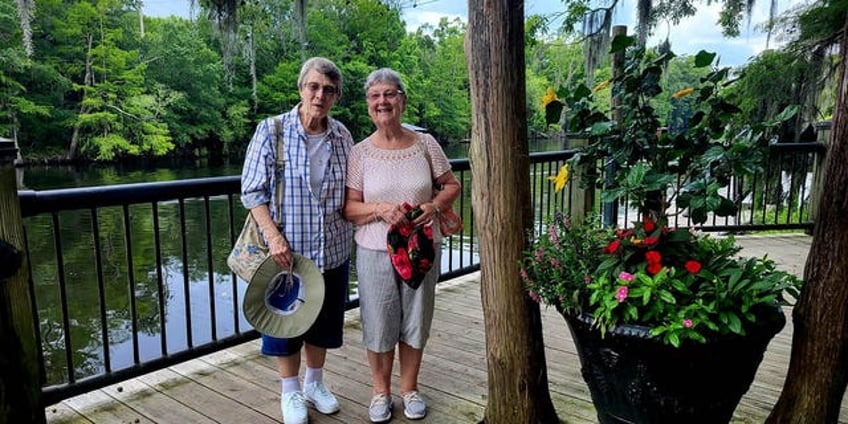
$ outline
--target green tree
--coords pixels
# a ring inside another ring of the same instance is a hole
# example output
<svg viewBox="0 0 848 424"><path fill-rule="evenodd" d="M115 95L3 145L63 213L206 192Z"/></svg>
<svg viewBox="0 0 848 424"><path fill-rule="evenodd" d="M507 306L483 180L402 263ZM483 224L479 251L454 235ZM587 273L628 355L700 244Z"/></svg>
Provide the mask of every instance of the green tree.
<svg viewBox="0 0 848 424"><path fill-rule="evenodd" d="M226 151L227 143L234 141L222 139L222 132L232 132L231 127L242 125L244 118L233 122L225 119L227 98L223 84L223 71L220 55L209 47L202 34L202 29L183 19L171 17L162 19L153 19L149 21L143 45L143 61L151 63L146 72L146 87L156 105L156 119L167 124L176 145L184 151L190 151L194 148L206 148L211 150Z"/></svg>
<svg viewBox="0 0 848 424"><path fill-rule="evenodd" d="M410 122L425 128L440 140L447 141L460 141L467 138L471 120L470 114L471 110L468 92L468 76L463 45L465 34L465 27L459 20L451 22L443 17L436 28L426 25L421 27L413 34L408 35L410 43L402 47L395 66L409 78L408 86L410 103L407 118Z"/></svg>

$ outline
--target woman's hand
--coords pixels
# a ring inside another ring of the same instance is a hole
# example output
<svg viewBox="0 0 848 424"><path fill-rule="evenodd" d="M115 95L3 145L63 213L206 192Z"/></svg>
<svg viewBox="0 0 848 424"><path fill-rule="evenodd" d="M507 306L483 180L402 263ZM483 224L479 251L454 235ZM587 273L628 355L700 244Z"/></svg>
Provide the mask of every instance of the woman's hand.
<svg viewBox="0 0 848 424"><path fill-rule="evenodd" d="M391 225L394 225L402 223L406 221L405 210L401 207L403 205L386 203L379 203L375 205L375 214L377 218Z"/></svg>
<svg viewBox="0 0 848 424"><path fill-rule="evenodd" d="M292 256L290 247L284 237L279 233L278 234L268 239L269 251L270 256L271 256L276 264L283 270L288 270L292 264Z"/></svg>
<svg viewBox="0 0 848 424"><path fill-rule="evenodd" d="M427 202L429 203L424 203L419 206L422 212L413 222L416 226L423 225L427 225L431 224L436 217L440 214L440 208L437 203L433 202Z"/></svg>

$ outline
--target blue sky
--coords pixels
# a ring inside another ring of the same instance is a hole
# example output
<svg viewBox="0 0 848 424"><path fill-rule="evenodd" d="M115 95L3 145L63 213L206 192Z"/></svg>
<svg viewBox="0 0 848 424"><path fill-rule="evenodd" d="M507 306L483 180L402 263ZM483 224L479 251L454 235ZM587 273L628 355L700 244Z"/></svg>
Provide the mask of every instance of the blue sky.
<svg viewBox="0 0 848 424"><path fill-rule="evenodd" d="M715 0L711 6L705 6L706 0L698 5L699 15L687 19L674 28L662 23L655 30L655 34L649 41L649 45L655 45L667 36L671 40L672 50L678 54L695 54L702 49L720 54L722 65L740 65L766 48L766 35L757 31L755 25L767 21L769 4L769 0L760 0L756 2L750 26L743 24L741 37L725 40L716 24L720 7ZM443 17L450 19L458 18L465 22L467 15L467 0L404 0L403 18L410 31L425 23L435 24ZM144 0L145 14L152 16L167 16L172 14L185 17L189 17L189 0ZM525 0L525 14L553 15L564 10L563 0ZM621 4L613 23L620 25L627 25L632 28L634 20L633 15L635 0L620 0ZM782 12L804 0L778 0L778 11ZM772 39L771 48L777 47Z"/></svg>

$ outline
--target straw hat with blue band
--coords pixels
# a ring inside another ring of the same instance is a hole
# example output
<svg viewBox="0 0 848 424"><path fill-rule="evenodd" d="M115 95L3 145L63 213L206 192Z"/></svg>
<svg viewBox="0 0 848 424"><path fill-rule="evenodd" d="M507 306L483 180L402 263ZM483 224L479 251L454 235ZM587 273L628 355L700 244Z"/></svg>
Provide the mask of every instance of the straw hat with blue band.
<svg viewBox="0 0 848 424"><path fill-rule="evenodd" d="M298 254L292 254L293 265L290 271L279 267L270 256L264 260L249 283L243 299L243 311L246 319L259 333L278 338L290 338L300 336L310 328L315 321L322 307L325 289L323 276L320 270L312 261Z"/></svg>

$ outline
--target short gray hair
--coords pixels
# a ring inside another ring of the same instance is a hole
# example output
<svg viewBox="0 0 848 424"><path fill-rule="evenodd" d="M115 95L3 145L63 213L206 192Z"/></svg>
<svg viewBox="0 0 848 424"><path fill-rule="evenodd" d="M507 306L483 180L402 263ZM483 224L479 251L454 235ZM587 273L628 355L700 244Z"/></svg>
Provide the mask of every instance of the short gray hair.
<svg viewBox="0 0 848 424"><path fill-rule="evenodd" d="M364 85L365 92L372 86L378 83L393 84L398 88L398 90L405 93L405 89L400 74L391 68L381 68L372 72L367 78Z"/></svg>
<svg viewBox="0 0 848 424"><path fill-rule="evenodd" d="M340 97L342 90L343 80L341 72L337 66L333 62L326 58L322 57L312 57L304 62L300 71L297 83L298 89L302 89L306 76L311 70L315 70L328 78L337 86Z"/></svg>

